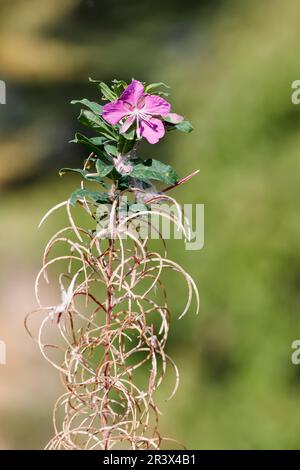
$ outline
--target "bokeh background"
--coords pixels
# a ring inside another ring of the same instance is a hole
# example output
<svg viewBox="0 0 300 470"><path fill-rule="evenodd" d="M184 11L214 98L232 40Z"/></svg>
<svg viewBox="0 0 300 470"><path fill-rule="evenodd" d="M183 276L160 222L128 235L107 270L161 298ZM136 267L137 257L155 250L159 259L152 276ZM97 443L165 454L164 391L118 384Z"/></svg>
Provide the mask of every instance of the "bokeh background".
<svg viewBox="0 0 300 470"><path fill-rule="evenodd" d="M182 283L171 283L173 324L168 348L181 370L181 386L174 400L163 405L162 430L194 449L229 449L300 448L300 367L291 364L291 342L300 337L300 231L299 208L300 184L300 108L291 103L291 82L300 78L299 25L300 3L296 0L230 0L154 0L150 2L137 0L0 0L0 78L7 83L7 105L0 105L0 218L1 222L0 251L1 260L0 337L7 345L7 365L0 367L0 449L43 448L52 433L51 415L53 403L62 390L56 372L42 359L36 346L23 329L24 315L36 306L33 289L34 278L40 266L42 250L46 241L61 224L59 212L38 232L37 225L44 211L62 200L78 185L77 177L57 177L58 168L75 165L85 157L85 150L68 143L79 125L76 121L77 108L69 104L71 99L85 97L97 101L97 91L87 82L89 76L107 81L115 77L128 80L132 77L150 82L163 81L171 86L174 109L192 121L196 130L190 136L174 132L154 148L145 148L145 153L172 163L183 176L200 167L198 178L173 193L181 203L205 203L205 248L200 251L186 251L180 241L171 242L170 255L190 272L200 289L201 311L198 317L191 313L180 321L176 321L185 292Z"/></svg>

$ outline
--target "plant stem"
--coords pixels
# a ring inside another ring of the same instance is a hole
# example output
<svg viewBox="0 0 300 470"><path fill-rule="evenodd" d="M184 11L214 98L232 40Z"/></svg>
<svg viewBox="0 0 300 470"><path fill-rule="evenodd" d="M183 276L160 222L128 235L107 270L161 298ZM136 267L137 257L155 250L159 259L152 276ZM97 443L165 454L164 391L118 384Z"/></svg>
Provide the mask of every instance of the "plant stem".
<svg viewBox="0 0 300 470"><path fill-rule="evenodd" d="M201 170L197 170L195 171L189 175L180 180L174 184L163 189L162 192L166 192L186 182L198 173Z"/></svg>
<svg viewBox="0 0 300 470"><path fill-rule="evenodd" d="M107 295L106 323L106 329L105 352L105 357L104 380L104 387L107 393L105 403L103 408L105 425L109 424L108 423L108 396L110 384L109 377L110 369L110 365L109 361L110 357L110 326L111 322L112 302L113 287L109 284L108 286ZM109 255L108 266L108 281L109 283L112 275L113 247L113 240L109 238L109 250L108 257ZM105 437L104 444L104 449L108 451L109 441L109 431Z"/></svg>

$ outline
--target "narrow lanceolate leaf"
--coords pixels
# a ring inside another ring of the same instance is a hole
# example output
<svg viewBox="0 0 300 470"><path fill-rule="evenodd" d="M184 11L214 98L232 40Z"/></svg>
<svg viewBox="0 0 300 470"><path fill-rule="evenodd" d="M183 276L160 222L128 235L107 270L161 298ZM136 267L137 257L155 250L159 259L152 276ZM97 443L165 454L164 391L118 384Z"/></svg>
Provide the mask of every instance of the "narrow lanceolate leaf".
<svg viewBox="0 0 300 470"><path fill-rule="evenodd" d="M170 87L164 83L163 82L159 82L157 83L153 83L146 86L145 90L147 93L151 92L155 90L163 87L169 89Z"/></svg>
<svg viewBox="0 0 300 470"><path fill-rule="evenodd" d="M113 170L114 166L106 163L99 159L97 159L95 163L96 169L99 176L100 177L104 177L106 176Z"/></svg>
<svg viewBox="0 0 300 470"><path fill-rule="evenodd" d="M127 131L128 132L122 133L122 135L125 139L130 140L130 141L134 139L136 130L135 127L132 128Z"/></svg>
<svg viewBox="0 0 300 470"><path fill-rule="evenodd" d="M176 172L170 165L166 165L158 160L151 159L144 162L145 163L140 163L134 166L133 170L130 174L130 176L135 178L144 180L148 180L152 179L161 181L167 184L173 184L177 182L179 178Z"/></svg>
<svg viewBox="0 0 300 470"><path fill-rule="evenodd" d="M86 170L71 168L63 168L59 171L59 175L62 176L67 173L75 173L79 174L85 179L89 181L93 181L98 183L102 186L106 188L109 186L100 178L98 174L94 174Z"/></svg>
<svg viewBox="0 0 300 470"><path fill-rule="evenodd" d="M85 189L76 189L71 195L69 199L71 204L75 205L78 200L82 198L86 198L89 199L94 202L99 203L109 203L110 201L109 195L107 193L103 192L90 191Z"/></svg>
<svg viewBox="0 0 300 470"><path fill-rule="evenodd" d="M109 87L104 82L90 78L89 77L89 81L96 84L97 87L101 92L103 96L103 98L109 101L113 101L117 99L117 94Z"/></svg>
<svg viewBox="0 0 300 470"><path fill-rule="evenodd" d="M119 154L118 148L115 145L107 144L103 146L105 147L104 148L105 152L109 154L110 155L114 156L118 156Z"/></svg>
<svg viewBox="0 0 300 470"><path fill-rule="evenodd" d="M101 115L103 107L99 104L95 102L89 101L90 100L83 98L85 99L77 100L73 100L72 99L71 104L81 104L85 106L95 113Z"/></svg>
<svg viewBox="0 0 300 470"><path fill-rule="evenodd" d="M63 168L59 170L59 176L62 176L67 173L77 173L84 177L85 177L88 172L86 170L71 168Z"/></svg>
<svg viewBox="0 0 300 470"><path fill-rule="evenodd" d="M103 159L106 159L110 157L106 157L106 156L101 148L100 149L96 143L95 145L95 139L93 138L89 138L79 133L76 133L75 136L74 140L73 140L69 142L83 144L89 151L94 153L99 157Z"/></svg>
<svg viewBox="0 0 300 470"><path fill-rule="evenodd" d="M118 134L111 126L107 125L103 119L99 116L94 113L94 112L86 110L82 110L79 116L78 120L84 125L95 130L100 133L104 136L111 140L113 140L117 141L118 139Z"/></svg>
<svg viewBox="0 0 300 470"><path fill-rule="evenodd" d="M105 145L108 140L106 137L96 136L98 137L93 137L89 138L90 142L95 145L100 147Z"/></svg>
<svg viewBox="0 0 300 470"><path fill-rule="evenodd" d="M115 80L112 80L113 85L112 86L113 91L115 92L118 97L120 96L127 87L129 85L123 80L119 80L113 79Z"/></svg>
<svg viewBox="0 0 300 470"><path fill-rule="evenodd" d="M188 133L192 132L194 128L193 128L192 124L188 121L186 121L184 120L175 125L175 128L183 132Z"/></svg>

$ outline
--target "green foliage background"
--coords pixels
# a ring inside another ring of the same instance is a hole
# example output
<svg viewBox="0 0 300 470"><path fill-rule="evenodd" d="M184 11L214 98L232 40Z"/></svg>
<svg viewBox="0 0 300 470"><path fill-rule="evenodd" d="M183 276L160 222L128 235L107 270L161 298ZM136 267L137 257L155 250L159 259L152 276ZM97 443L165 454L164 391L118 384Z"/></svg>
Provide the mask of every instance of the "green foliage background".
<svg viewBox="0 0 300 470"><path fill-rule="evenodd" d="M36 227L43 213L53 204L61 201L77 186L77 176L59 178L56 171L63 166L77 166L85 155L84 150L67 144L77 128L76 111L69 103L71 99L83 96L95 101L96 93L87 81L88 75L106 81L115 77L127 79L133 77L150 82L163 81L171 85L174 110L192 121L196 130L190 135L172 133L156 147L144 147L144 156L158 158L175 167L182 177L200 167L199 177L172 194L182 203L205 203L205 247L201 252L185 251L179 240L170 244L170 255L190 272L199 286L202 304L200 317L189 315L177 322L185 287L173 278L168 279L174 318L168 351L176 360L181 372L181 387L173 401L163 404L162 430L194 449L299 448L300 410L300 367L290 364L291 342L300 337L300 252L299 239L300 107L291 104L291 82L300 78L298 17L300 8L298 0L245 0L140 2L136 0L52 0L46 3L35 0L1 0L0 5L0 78L7 82L7 105L0 105L1 256L0 339L7 342L7 366L0 366L0 448L42 448L53 431L50 424L52 406L61 389L56 373L45 363L23 327L24 314L34 308L33 279L39 267L43 245L56 228L62 226L62 216L58 214L39 232Z"/></svg>

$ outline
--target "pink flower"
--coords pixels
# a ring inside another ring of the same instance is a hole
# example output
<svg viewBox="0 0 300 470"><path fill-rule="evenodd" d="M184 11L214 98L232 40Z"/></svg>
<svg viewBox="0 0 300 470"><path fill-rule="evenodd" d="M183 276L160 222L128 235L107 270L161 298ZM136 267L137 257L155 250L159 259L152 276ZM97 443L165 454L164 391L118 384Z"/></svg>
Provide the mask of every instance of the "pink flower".
<svg viewBox="0 0 300 470"><path fill-rule="evenodd" d="M136 121L136 132L138 138L144 137L151 145L156 143L165 135L165 128L161 119L170 115L171 105L165 100L159 96L145 93L144 87L142 83L136 80L132 80L131 84L126 88L118 100L107 104L103 108L102 116L110 125L115 125L121 121L120 133L125 133ZM179 123L183 118L172 113L173 118L179 119Z"/></svg>

